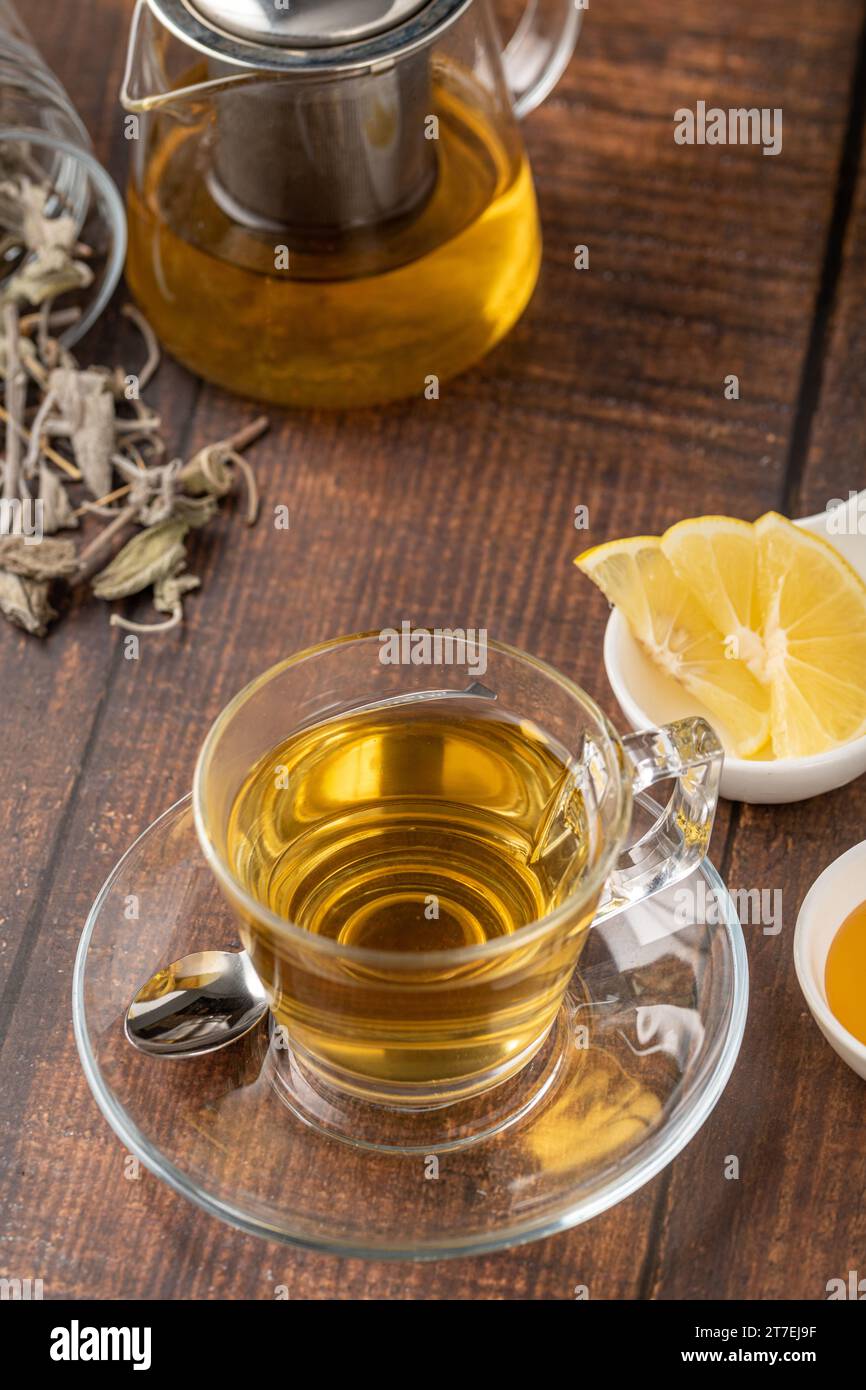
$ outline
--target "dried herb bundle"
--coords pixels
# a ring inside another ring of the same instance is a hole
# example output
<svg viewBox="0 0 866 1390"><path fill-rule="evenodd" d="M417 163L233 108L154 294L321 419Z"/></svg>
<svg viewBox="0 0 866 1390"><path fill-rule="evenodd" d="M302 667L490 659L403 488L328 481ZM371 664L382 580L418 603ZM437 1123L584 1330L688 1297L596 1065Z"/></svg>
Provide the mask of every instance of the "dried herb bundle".
<svg viewBox="0 0 866 1390"><path fill-rule="evenodd" d="M152 588L155 610L166 617L153 624L135 624L114 613L110 622L136 632L166 632L182 622L184 596L201 582L186 571L186 537L191 529L206 526L239 479L246 490L248 525L256 520L258 501L254 475L242 453L268 426L262 417L231 437L205 447L188 460L170 457L159 418L143 404L142 395L160 364L159 348L149 324L132 305L123 309L142 334L146 360L135 376L120 367L81 366L56 336L78 316L76 308L55 308L56 297L87 287L92 281L88 248L77 243L75 225L49 189L19 171L0 180L0 243L5 263L13 266L0 291L0 377L5 387L0 416L6 430L0 493L0 613L27 631L43 637L56 614L50 603L51 586L91 581L94 596L111 602ZM72 540L47 539L62 530L78 528L83 516L103 524L79 551Z"/></svg>

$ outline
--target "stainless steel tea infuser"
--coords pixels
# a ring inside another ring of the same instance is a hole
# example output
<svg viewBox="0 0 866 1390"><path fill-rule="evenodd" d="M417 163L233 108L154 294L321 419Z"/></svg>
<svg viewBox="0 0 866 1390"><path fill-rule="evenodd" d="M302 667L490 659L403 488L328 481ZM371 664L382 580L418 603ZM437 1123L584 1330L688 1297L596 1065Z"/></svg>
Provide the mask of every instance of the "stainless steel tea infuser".
<svg viewBox="0 0 866 1390"><path fill-rule="evenodd" d="M210 188L228 215L246 226L289 229L312 236L376 225L410 213L426 201L436 180L436 141L418 138L430 109L431 68L435 41L472 7L488 7L487 0L253 0L137 0L121 100L128 111L143 112L212 104L217 130ZM582 13L572 0L530 1L524 20L502 58L518 116L539 102L559 77L575 46ZM205 70L186 86L173 86L163 66L162 40L169 33L205 60ZM498 51L490 15L490 66Z"/></svg>
<svg viewBox="0 0 866 1390"><path fill-rule="evenodd" d="M291 225L296 235L321 236L409 215L428 199L437 175L435 143L417 138L431 104L429 65L426 51L415 46L425 29L419 25L407 35L400 56L379 69L356 64L336 82L331 60L320 77L312 74L316 57L325 50L363 41L374 43L390 28L426 7L410 0L368 0L361 4L338 0L281 11L257 0L202 0L200 11L205 18L248 43L266 45L281 57L291 48L300 54L308 76L303 86L267 84L228 93L219 108L217 148L211 192L229 215L243 222L277 229ZM216 78L231 75L230 63L214 57L208 59L208 71ZM232 57L244 58L242 43L232 43Z"/></svg>

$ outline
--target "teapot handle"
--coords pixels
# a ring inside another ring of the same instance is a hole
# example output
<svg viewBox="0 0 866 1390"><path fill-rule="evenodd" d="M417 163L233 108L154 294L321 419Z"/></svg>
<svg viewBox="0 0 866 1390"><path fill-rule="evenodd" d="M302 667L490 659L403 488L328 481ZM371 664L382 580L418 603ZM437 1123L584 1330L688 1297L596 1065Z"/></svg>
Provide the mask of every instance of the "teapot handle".
<svg viewBox="0 0 866 1390"><path fill-rule="evenodd" d="M529 0L514 35L504 50L503 61L507 81L510 86L515 113L520 119L532 112L547 97L562 75L574 51L580 31L586 0Z"/></svg>

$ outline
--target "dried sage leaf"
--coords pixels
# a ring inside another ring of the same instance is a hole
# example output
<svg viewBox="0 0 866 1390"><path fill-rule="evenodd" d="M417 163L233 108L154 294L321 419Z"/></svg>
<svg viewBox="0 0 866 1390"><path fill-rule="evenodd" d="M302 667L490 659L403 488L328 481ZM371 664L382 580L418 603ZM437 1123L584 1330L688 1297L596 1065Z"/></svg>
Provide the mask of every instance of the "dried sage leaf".
<svg viewBox="0 0 866 1390"><path fill-rule="evenodd" d="M34 635L42 637L46 635L48 623L57 616L48 599L49 581L29 578L0 569L0 612L14 624Z"/></svg>
<svg viewBox="0 0 866 1390"><path fill-rule="evenodd" d="M253 473L241 452L268 427L261 416L222 441L203 448L187 463L169 457L160 419L137 396L127 398L128 373L122 366L81 368L56 335L82 313L80 307L52 309L55 297L88 286L94 278L87 262L92 252L78 241L78 225L62 195L49 184L35 181L31 162L0 149L0 259L6 262L7 278L0 291L0 380L4 380L5 459L0 462L0 492L4 501L29 501L36 492L42 515L39 539L0 533L0 612L29 631L43 634L54 613L47 597L54 578L82 584L95 574L93 593L109 601L153 588L153 602L163 621L142 625L113 612L110 624L142 632L168 632L182 621L184 596L201 585L198 577L185 573L185 539L189 529L205 526L217 512L219 501L234 489L239 472L246 480L248 524L255 520L258 496ZM77 555L71 541L47 540L64 527L77 527L82 511L107 518L102 530ZM135 308L122 311L140 328L147 354L138 374L140 388L148 383L159 366L160 348L152 328ZM83 481L92 499L73 507L65 475ZM55 437L69 442L77 468L52 446ZM123 547L108 564L109 544ZM31 307L20 316L21 302ZM130 538L134 526L145 528Z"/></svg>
<svg viewBox="0 0 866 1390"><path fill-rule="evenodd" d="M184 574L185 562L182 558L177 562L173 573L154 582L154 605L158 612L170 614L167 620L156 623L143 623L130 620L116 613L112 614L109 624L135 633L146 634L165 634L176 628L183 620L183 594L200 587L200 581L196 576Z"/></svg>
<svg viewBox="0 0 866 1390"><path fill-rule="evenodd" d="M48 184L37 184L24 177L20 183L19 194L22 217L22 233L27 246L37 251L55 248L71 253L75 246L78 232L75 218L69 212L60 212L52 216L47 213L48 204L54 194Z"/></svg>
<svg viewBox="0 0 866 1390"><path fill-rule="evenodd" d="M151 585L176 573L179 564L185 561L184 539L189 529L187 522L177 518L171 518L136 535L124 546L109 564L93 581L93 591L96 596L108 600L125 597L139 592Z"/></svg>
<svg viewBox="0 0 866 1390"><path fill-rule="evenodd" d="M7 231L7 252L14 248L29 254L17 271L8 279L3 288L3 301L38 306L68 291L87 287L94 281L93 273L83 261L74 258L77 238L77 222L70 213L62 211L49 215L49 204L58 200L49 185L36 183L24 175L0 184L0 219Z"/></svg>
<svg viewBox="0 0 866 1390"><path fill-rule="evenodd" d="M112 479L112 455L115 445L115 402L104 375L96 370L78 370L68 367L60 367L52 371L49 378L49 389L56 399L59 411L71 437L75 460L92 495L98 498L110 492Z"/></svg>
<svg viewBox="0 0 866 1390"><path fill-rule="evenodd" d="M3 289L3 301L38 306L67 292L88 287L94 280L93 272L82 261L72 260L61 247L51 246L35 254L8 280Z"/></svg>
<svg viewBox="0 0 866 1390"><path fill-rule="evenodd" d="M156 582L154 586L154 606L159 612L173 613L182 606L183 595L200 587L201 581L197 576L184 573L179 571Z"/></svg>
<svg viewBox="0 0 866 1390"><path fill-rule="evenodd" d="M217 499L211 496L205 496L193 498L177 493L172 500L172 516L184 520L191 528L196 529L203 527L216 515L219 509Z"/></svg>
<svg viewBox="0 0 866 1390"><path fill-rule="evenodd" d="M0 568L12 574L40 580L68 577L76 572L78 562L74 543L69 540L45 539L35 543L28 544L23 536L0 536Z"/></svg>
<svg viewBox="0 0 866 1390"><path fill-rule="evenodd" d="M42 460L39 467L38 495L43 505L43 530L45 534L52 535L63 528L78 528L79 520L72 507L64 484L54 471Z"/></svg>
<svg viewBox="0 0 866 1390"><path fill-rule="evenodd" d="M37 183L23 171L24 167L20 161L18 172L9 167L8 146L3 150L3 172L9 175L0 184L0 222L14 241L34 252L56 246L71 254L78 240L76 219L69 212L59 211L49 215L49 202L58 207L58 199L48 182Z"/></svg>
<svg viewBox="0 0 866 1390"><path fill-rule="evenodd" d="M20 360L19 364L32 376L38 368L38 351L35 343L28 337L21 335L17 344L18 356ZM5 380L7 373L8 351L7 340L5 334L0 340L0 378Z"/></svg>

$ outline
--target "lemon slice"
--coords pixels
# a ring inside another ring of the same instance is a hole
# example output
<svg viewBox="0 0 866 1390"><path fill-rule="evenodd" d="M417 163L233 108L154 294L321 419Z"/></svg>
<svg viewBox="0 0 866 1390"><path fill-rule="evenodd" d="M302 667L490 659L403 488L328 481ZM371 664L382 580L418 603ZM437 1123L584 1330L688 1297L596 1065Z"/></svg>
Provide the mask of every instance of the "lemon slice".
<svg viewBox="0 0 866 1390"><path fill-rule="evenodd" d="M729 656L743 660L759 681L765 681L761 609L758 580L758 550L755 529L749 522L722 516L708 516L683 521L669 528L661 538L662 550L678 577L694 596L715 628L724 635Z"/></svg>
<svg viewBox="0 0 866 1390"><path fill-rule="evenodd" d="M770 731L768 694L743 660L732 657L726 634L709 620L706 609L680 579L664 554L658 537L640 537L610 542L584 552L574 562L605 594L609 601L621 610L633 634L656 665L689 691L724 726L730 750L740 756L752 756L766 743Z"/></svg>
<svg viewBox="0 0 866 1390"><path fill-rule="evenodd" d="M807 756L825 751L866 733L866 585L830 543L772 512L761 517L754 525L757 554L758 598L763 616L764 674L770 690L773 749L775 757Z"/></svg>

